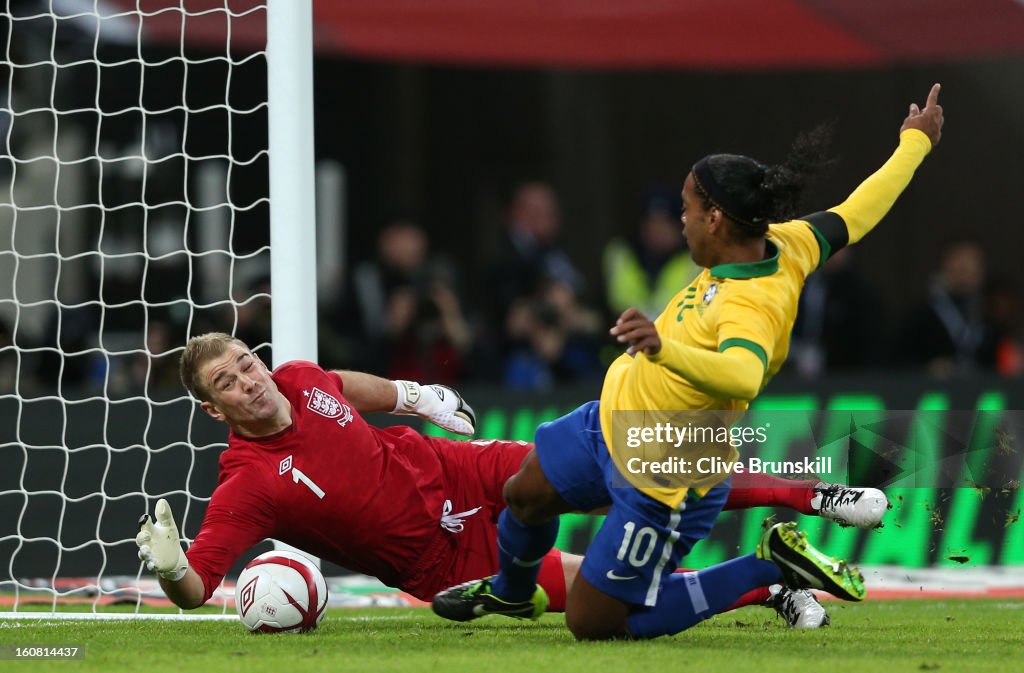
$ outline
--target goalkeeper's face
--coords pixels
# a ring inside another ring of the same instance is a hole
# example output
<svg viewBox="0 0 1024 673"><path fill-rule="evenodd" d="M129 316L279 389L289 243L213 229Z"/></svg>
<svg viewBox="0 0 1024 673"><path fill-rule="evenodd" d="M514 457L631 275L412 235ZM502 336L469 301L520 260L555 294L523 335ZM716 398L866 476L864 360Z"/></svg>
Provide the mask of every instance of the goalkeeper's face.
<svg viewBox="0 0 1024 673"><path fill-rule="evenodd" d="M211 400L202 403L202 408L213 418L226 422L233 428L246 435L257 436L274 433L281 429L277 424L291 420L287 402L279 391L264 363L247 349L237 345L231 345L225 353L202 366L200 376Z"/></svg>

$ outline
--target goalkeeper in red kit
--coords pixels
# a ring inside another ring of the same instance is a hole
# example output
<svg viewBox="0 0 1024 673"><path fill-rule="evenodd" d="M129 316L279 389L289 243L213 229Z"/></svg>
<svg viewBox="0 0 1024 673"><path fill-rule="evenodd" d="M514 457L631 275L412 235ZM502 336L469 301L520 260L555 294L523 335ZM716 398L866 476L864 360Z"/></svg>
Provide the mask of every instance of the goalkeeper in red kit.
<svg viewBox="0 0 1024 673"><path fill-rule="evenodd" d="M228 449L220 456L220 474L202 525L187 553L182 550L179 533L166 500L157 502L155 522L144 515L137 538L140 558L157 573L163 590L176 605L191 610L207 601L232 565L251 547L270 537L428 600L442 588L497 571L496 522L504 506L502 486L517 471L532 444L495 440L465 442L425 436L406 426L379 428L367 424L361 413L382 412L416 415L452 432L470 436L475 430L475 414L456 392L444 386L390 380L352 371L327 371L310 362L290 361L271 372L243 342L220 332L191 338L180 361L181 380L209 416L230 426ZM745 488L734 488L726 508L781 505L855 525L877 526L887 502L876 489L851 489L813 481L797 482L762 476ZM811 593L764 587L745 596L737 605L760 603L773 606L795 626L821 626L828 618ZM574 580L582 557L553 551L543 559L539 580L551 599L550 610L563 611L567 586Z"/></svg>

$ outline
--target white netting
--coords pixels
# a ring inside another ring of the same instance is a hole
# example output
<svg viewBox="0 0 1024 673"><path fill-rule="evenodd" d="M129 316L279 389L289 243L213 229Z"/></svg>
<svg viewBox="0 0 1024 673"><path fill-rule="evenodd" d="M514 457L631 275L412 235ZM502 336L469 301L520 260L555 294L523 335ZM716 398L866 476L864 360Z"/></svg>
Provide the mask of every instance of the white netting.
<svg viewBox="0 0 1024 673"><path fill-rule="evenodd" d="M213 490L223 432L194 408L176 380L177 358L188 336L213 329L234 332L255 347L269 341L269 285L266 66L264 51L232 43L232 27L266 22L264 2L189 0L21 0L0 17L4 64L0 65L0 479L0 611L75 601L97 606L120 599L137 602L138 593L124 588L140 576L134 539L139 515L167 496L184 532L197 531L206 496Z"/></svg>

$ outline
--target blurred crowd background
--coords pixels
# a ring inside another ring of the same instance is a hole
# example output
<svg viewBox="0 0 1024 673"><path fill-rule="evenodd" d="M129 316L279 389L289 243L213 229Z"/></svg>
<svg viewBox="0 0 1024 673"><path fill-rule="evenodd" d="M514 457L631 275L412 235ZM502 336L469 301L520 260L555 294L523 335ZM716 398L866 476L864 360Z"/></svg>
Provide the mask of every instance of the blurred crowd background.
<svg viewBox="0 0 1024 673"><path fill-rule="evenodd" d="M616 315L633 305L653 317L698 274L681 237L679 190L691 164L706 153L729 151L780 161L797 134L822 122L833 123L836 166L807 193L807 213L835 205L890 155L908 102L922 103L932 81L942 81L947 135L896 208L863 244L839 254L807 282L784 376L803 377L902 371L943 378L985 373L1015 378L1024 374L1022 230L1017 200L1024 175L1024 44L1003 54L826 68L812 62L783 68L643 69L438 65L319 52L315 63L317 160L344 174L344 198L335 221L337 248L315 252L332 260L330 277L321 282L319 336L321 365L447 384L482 382L533 392L571 383L597 382L620 349L606 334ZM128 35L103 34L71 22L4 18L7 60L0 68L1 120L0 192L14 206L40 205L18 214L22 232L5 236L0 262L6 301L0 308L0 387L30 395L60 387L109 390L177 389L177 354L189 334L231 329L250 344L269 344L272 285L265 257L268 234L264 64L228 50L232 67L199 47L186 75L180 65L143 66L181 53L175 46L155 42L140 53ZM222 164L228 230L225 250L252 263L231 265L230 301L203 301L218 272L201 263L197 206L206 198L196 182L201 165ZM34 285L24 258L37 246L63 255L57 281L49 268L38 271L38 310L28 311ZM115 360L96 349L119 347L133 353ZM98 53L110 66L80 65ZM69 250L60 229L77 229ZM117 160L142 153L148 161ZM318 192L318 202L341 197Z"/></svg>

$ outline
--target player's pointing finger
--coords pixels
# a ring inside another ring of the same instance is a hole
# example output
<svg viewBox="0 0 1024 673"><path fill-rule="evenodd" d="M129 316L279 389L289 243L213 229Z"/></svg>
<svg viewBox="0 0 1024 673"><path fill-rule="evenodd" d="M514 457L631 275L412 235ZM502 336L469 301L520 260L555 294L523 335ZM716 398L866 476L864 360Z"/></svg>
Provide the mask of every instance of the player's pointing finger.
<svg viewBox="0 0 1024 673"><path fill-rule="evenodd" d="M931 108L936 106L938 98L941 88L941 84L937 83L932 86L932 87L928 95L926 103L926 108Z"/></svg>

